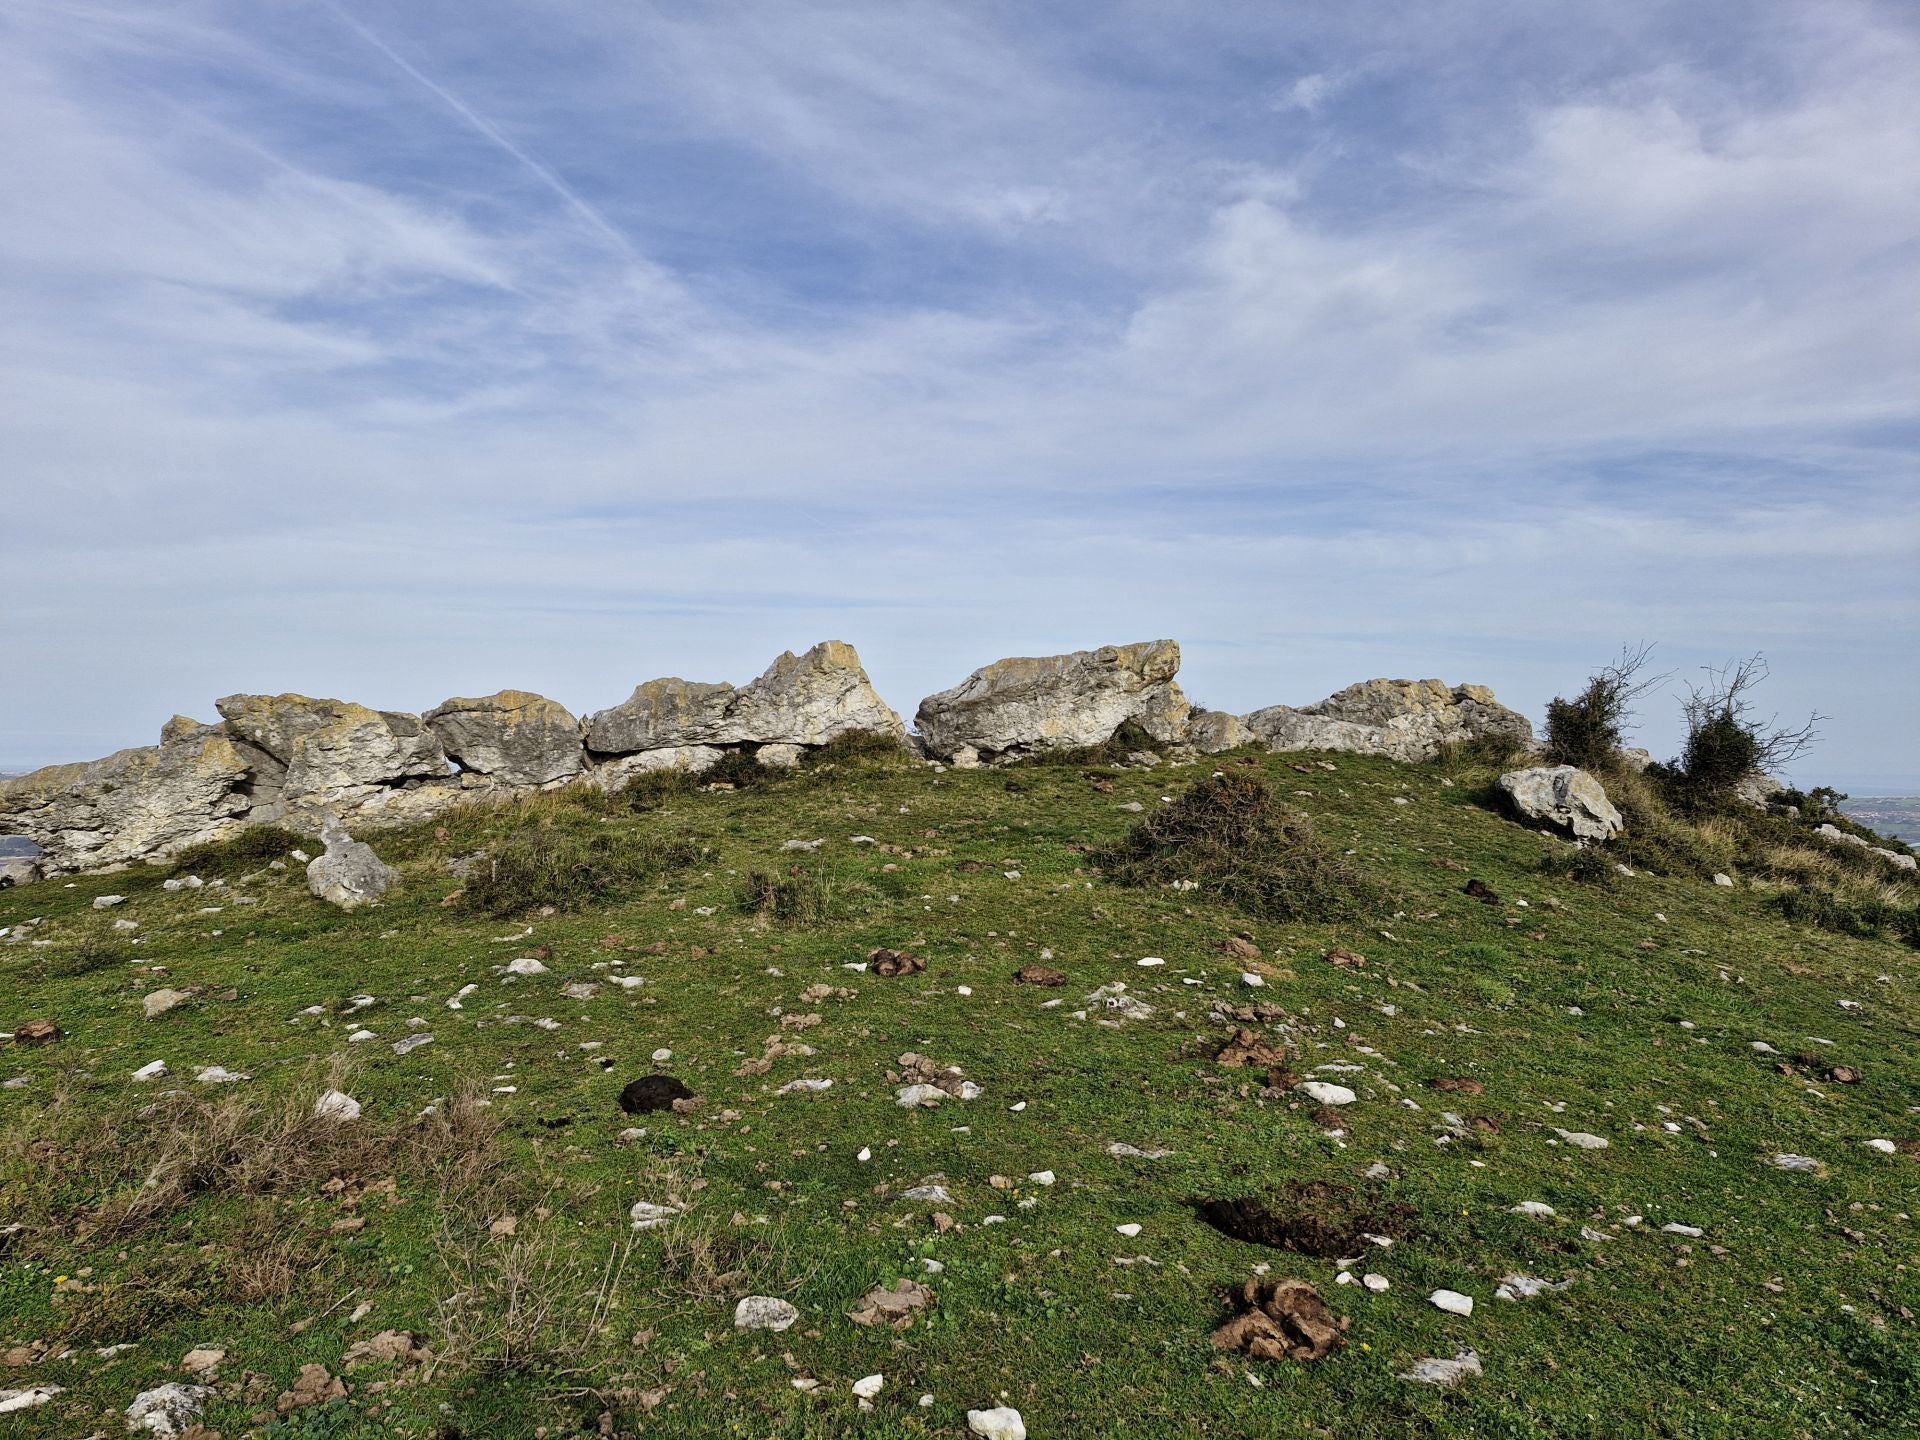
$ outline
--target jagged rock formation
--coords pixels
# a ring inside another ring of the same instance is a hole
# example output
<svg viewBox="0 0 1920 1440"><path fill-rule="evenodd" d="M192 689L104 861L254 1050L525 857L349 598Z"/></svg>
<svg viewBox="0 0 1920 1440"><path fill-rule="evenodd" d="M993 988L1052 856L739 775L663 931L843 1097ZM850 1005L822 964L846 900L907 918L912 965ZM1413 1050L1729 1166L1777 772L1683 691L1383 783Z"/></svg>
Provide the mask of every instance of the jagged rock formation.
<svg viewBox="0 0 1920 1440"><path fill-rule="evenodd" d="M559 703L527 691L503 690L487 697L449 699L420 718L449 758L464 771L485 776L496 783L520 787L543 787L575 778L587 768L580 722Z"/></svg>
<svg viewBox="0 0 1920 1440"><path fill-rule="evenodd" d="M924 748L936 758L965 762L1011 758L1039 751L1099 744L1130 720L1163 743L1184 742L1191 708L1174 679L1180 664L1179 646L1169 639L1048 657L1002 659L975 671L960 685L922 700L915 720Z"/></svg>
<svg viewBox="0 0 1920 1440"><path fill-rule="evenodd" d="M1475 685L1449 687L1435 679L1417 681L1376 679L1355 684L1316 704L1298 709L1279 704L1244 716L1246 726L1272 751L1331 750L1383 755L1405 761L1432 759L1446 743L1489 736L1509 739L1518 747L1533 741L1531 723L1498 703L1490 689Z"/></svg>
<svg viewBox="0 0 1920 1440"><path fill-rule="evenodd" d="M1624 820L1608 798L1600 782L1588 772L1569 765L1553 767L1532 767L1502 774L1496 785L1522 819L1553 825L1581 840L1604 841L1625 829Z"/></svg>
<svg viewBox="0 0 1920 1440"><path fill-rule="evenodd" d="M903 723L874 690L853 646L828 640L800 656L784 652L760 678L743 688L670 678L645 682L623 704L593 714L586 722L586 748L596 756L615 757L699 747L754 746L821 746L844 734L863 731L905 736Z"/></svg>
<svg viewBox="0 0 1920 1440"><path fill-rule="evenodd" d="M451 699L422 716L295 694L228 696L215 704L223 720L212 726L178 716L164 728L159 746L130 749L90 763L56 766L0 782L0 832L24 835L44 851L34 864L7 867L15 881L166 856L192 844L225 838L250 824L276 823L316 833L332 820L363 827L415 823L465 801L586 779L610 788L643 771L662 768L706 769L731 749L750 751L770 764L793 765L806 750L853 731L874 731L906 740L903 724L876 694L853 647L830 640L799 656L784 653L758 680L743 688L669 680L644 683L626 704L593 716L584 726L552 699L512 690L477 699Z"/></svg>
<svg viewBox="0 0 1920 1440"><path fill-rule="evenodd" d="M314 834L331 822L360 829L417 822L466 801L583 781L613 790L649 770L705 771L731 752L783 767L845 734L868 732L908 741L899 716L877 695L853 647L829 640L800 655L785 653L746 687L668 678L641 683L626 701L580 720L557 702L522 690L449 700L420 716L302 695L234 695L218 701L219 725L175 717L157 745L0 781L0 832L26 836L45 852L30 865L8 865L15 881L164 857L194 843L225 838L250 824L277 823ZM1301 710L1279 705L1243 717L1192 708L1176 682L1180 646L1161 640L1048 657L1001 659L920 704L917 721L924 753L960 765L1012 760L1046 750L1100 744L1131 722L1164 747L1211 754L1256 743L1273 750L1325 749L1425 760L1450 741L1489 736L1530 744L1531 726L1481 687L1373 679Z"/></svg>

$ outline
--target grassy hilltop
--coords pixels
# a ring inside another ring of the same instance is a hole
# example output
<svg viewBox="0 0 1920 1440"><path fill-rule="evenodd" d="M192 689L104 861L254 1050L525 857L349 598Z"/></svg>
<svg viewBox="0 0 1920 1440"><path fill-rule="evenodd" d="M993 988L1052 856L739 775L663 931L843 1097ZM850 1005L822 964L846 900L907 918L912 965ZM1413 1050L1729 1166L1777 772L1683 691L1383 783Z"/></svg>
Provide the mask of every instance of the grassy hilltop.
<svg viewBox="0 0 1920 1440"><path fill-rule="evenodd" d="M0 1416L0 1435L120 1435L134 1394L172 1380L213 1386L200 1423L224 1436L965 1436L967 1409L1016 1406L1032 1436L1867 1437L1920 1432L1919 1017L1910 881L1862 872L1818 890L1819 846L1669 822L1597 863L1495 812L1492 763L1239 753L1146 770L1093 761L947 772L849 749L732 791L662 780L622 795L550 793L372 840L405 880L380 906L344 914L318 902L270 832L162 868L0 892L0 985L7 1027L46 1016L65 1037L4 1056L0 1129L0 1387L64 1386L47 1405ZM1249 1359L1210 1342L1259 1271L1308 1280L1348 1327L1344 1346L1311 1363ZM1206 796L1253 804L1251 872L1168 821L1210 823ZM1198 1204L1258 1199L1285 1249L1223 1234ZM933 1292L904 1329L848 1318L902 1276ZM655 1071L684 1081L698 1105L628 1116L621 1088ZM954 1066L982 1093L903 1109L898 1089ZM1470 1346L1485 1371L1448 1390L1397 1377ZM735 1330L744 1295L784 1298L800 1315L786 1332ZM924 971L850 970L881 946L925 957ZM1571 1284L1520 1301L1495 1298L1509 1273ZM346 1124L312 1116L329 1086L364 1107ZM1331 1109L1294 1087L1315 1077L1358 1093ZM1150 1014L1087 999L1117 982ZM1428 1303L1442 1287L1474 1298L1468 1317ZM164 986L188 998L150 1019L141 1002ZM673 1213L643 1232L628 1217L643 1200ZM1062 972L1062 986L1015 983L1023 965ZM864 1410L851 1385L879 1373L884 1385ZM207 1065L252 1078L200 1084ZM162 889L187 873L224 886Z"/></svg>

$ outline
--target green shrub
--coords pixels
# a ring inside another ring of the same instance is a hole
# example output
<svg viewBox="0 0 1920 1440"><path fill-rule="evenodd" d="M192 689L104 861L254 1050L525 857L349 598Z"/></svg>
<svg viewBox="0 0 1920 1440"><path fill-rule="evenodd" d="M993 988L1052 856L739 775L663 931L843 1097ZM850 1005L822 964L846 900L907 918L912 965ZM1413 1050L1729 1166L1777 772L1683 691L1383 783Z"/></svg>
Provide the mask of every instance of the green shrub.
<svg viewBox="0 0 1920 1440"><path fill-rule="evenodd" d="M668 801L695 793L704 778L694 771L678 768L669 768L642 772L633 776L619 793L620 801L632 813L646 813L659 808Z"/></svg>
<svg viewBox="0 0 1920 1440"><path fill-rule="evenodd" d="M1170 804L1142 819L1123 839L1091 857L1113 882L1130 886L1165 886L1188 881L1257 918L1285 921L1334 918L1356 914L1379 903L1376 887L1346 858L1320 842L1307 817L1285 805L1258 772L1241 769L1197 781Z"/></svg>
<svg viewBox="0 0 1920 1440"><path fill-rule="evenodd" d="M1571 699L1556 697L1547 705L1545 754L1549 763L1571 765L1603 774L1616 768L1635 701L1665 681L1666 676L1643 677L1642 672L1652 649L1648 644L1636 648L1624 646L1618 658L1592 676L1578 695Z"/></svg>
<svg viewBox="0 0 1920 1440"><path fill-rule="evenodd" d="M1769 674L1763 655L1756 655L1718 668L1708 667L1706 684L1691 687L1683 704L1686 737L1682 754L1663 775L1675 800L1695 812L1723 808L1732 800L1737 786L1751 777L1786 766L1815 743L1820 715L1811 716L1805 724L1792 728L1759 720L1752 706L1752 692Z"/></svg>
<svg viewBox="0 0 1920 1440"><path fill-rule="evenodd" d="M512 917L545 905L564 911L637 890L697 861L700 848L683 837L548 824L519 831L488 853L476 866L464 886L463 901L468 908L496 917Z"/></svg>
<svg viewBox="0 0 1920 1440"><path fill-rule="evenodd" d="M254 825L229 839L198 844L176 852L172 859L171 873L176 876L192 874L205 878L214 877L231 879L262 868L277 859L285 859L292 850L313 845L312 839L274 825Z"/></svg>

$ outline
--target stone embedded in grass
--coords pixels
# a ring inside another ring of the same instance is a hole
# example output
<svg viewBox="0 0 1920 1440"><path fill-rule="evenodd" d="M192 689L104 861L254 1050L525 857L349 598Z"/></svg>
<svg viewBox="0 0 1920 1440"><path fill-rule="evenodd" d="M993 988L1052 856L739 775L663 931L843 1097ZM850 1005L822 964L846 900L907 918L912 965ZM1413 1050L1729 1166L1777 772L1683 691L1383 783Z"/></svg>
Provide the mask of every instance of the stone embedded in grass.
<svg viewBox="0 0 1920 1440"><path fill-rule="evenodd" d="M1772 1156L1769 1163L1775 1168L1792 1172L1816 1172L1822 1167L1817 1159L1803 1155L1788 1153L1778 1153Z"/></svg>
<svg viewBox="0 0 1920 1440"><path fill-rule="evenodd" d="M1702 1228L1675 1222L1669 1222L1661 1226L1662 1233L1668 1233L1690 1238L1699 1238L1703 1236L1704 1232Z"/></svg>
<svg viewBox="0 0 1920 1440"><path fill-rule="evenodd" d="M684 1206L669 1203L664 1205L643 1200L635 1202L630 1208L629 1215L632 1230L645 1231L663 1226L684 1212Z"/></svg>
<svg viewBox="0 0 1920 1440"><path fill-rule="evenodd" d="M53 1020L41 1018L29 1021L16 1028L12 1036L14 1044L29 1047L37 1047L52 1044L61 1039L63 1034Z"/></svg>
<svg viewBox="0 0 1920 1440"><path fill-rule="evenodd" d="M1384 1293L1390 1289L1390 1281L1383 1275L1373 1272L1362 1275L1362 1283L1369 1292L1376 1293Z"/></svg>
<svg viewBox="0 0 1920 1440"><path fill-rule="evenodd" d="M876 1373L861 1378L853 1382L851 1388L853 1394L862 1401L869 1401L879 1394L885 1386L884 1374Z"/></svg>
<svg viewBox="0 0 1920 1440"><path fill-rule="evenodd" d="M917 1315L935 1300L934 1292L924 1285L909 1278L899 1278L890 1286L876 1286L863 1297L860 1308L848 1315L847 1319L864 1326L882 1325L898 1330L909 1329Z"/></svg>
<svg viewBox="0 0 1920 1440"><path fill-rule="evenodd" d="M1418 1360L1406 1371L1396 1377L1407 1382L1427 1384L1448 1388L1459 1385L1470 1377L1483 1375L1483 1368L1477 1352L1469 1348L1462 1348L1453 1359L1425 1358Z"/></svg>
<svg viewBox="0 0 1920 1440"><path fill-rule="evenodd" d="M219 1065L211 1065L200 1068L195 1077L196 1081L203 1084L219 1084L246 1081L252 1078L249 1074L232 1072Z"/></svg>
<svg viewBox="0 0 1920 1440"><path fill-rule="evenodd" d="M169 1068L164 1060L156 1060L132 1072L132 1079L139 1082L145 1082L165 1078L170 1074Z"/></svg>
<svg viewBox="0 0 1920 1440"><path fill-rule="evenodd" d="M1570 1131L1554 1127L1556 1135L1564 1142L1584 1150L1599 1150L1608 1148L1610 1143L1606 1138L1588 1132L1578 1131Z"/></svg>
<svg viewBox="0 0 1920 1440"><path fill-rule="evenodd" d="M982 1440L1026 1440L1027 1433L1021 1413L1012 1407L1000 1406L985 1410L967 1410L968 1429ZM923 1396L923 1401L932 1398Z"/></svg>
<svg viewBox="0 0 1920 1440"><path fill-rule="evenodd" d="M799 1078L786 1083L776 1090L775 1094L812 1093L821 1092L831 1088L834 1082L830 1079L818 1078Z"/></svg>
<svg viewBox="0 0 1920 1440"><path fill-rule="evenodd" d="M1535 1218L1555 1218L1558 1212L1552 1206L1536 1201L1523 1201L1510 1208L1510 1213Z"/></svg>
<svg viewBox="0 0 1920 1440"><path fill-rule="evenodd" d="M1873 1138L1863 1142L1864 1146L1879 1153L1891 1155L1897 1153L1898 1147L1892 1140L1884 1138Z"/></svg>
<svg viewBox="0 0 1920 1440"><path fill-rule="evenodd" d="M1358 1097L1354 1091L1346 1087L1328 1082L1308 1080L1297 1083L1295 1088L1320 1104L1331 1106L1343 1106L1354 1103Z"/></svg>
<svg viewBox="0 0 1920 1440"><path fill-rule="evenodd" d="M1572 1284L1571 1278L1556 1282L1533 1276L1517 1273L1511 1273L1500 1277L1495 1294L1496 1298L1510 1302L1528 1300L1542 1294L1564 1291Z"/></svg>
<svg viewBox="0 0 1920 1440"><path fill-rule="evenodd" d="M1142 1231L1142 1226L1138 1223L1130 1222L1115 1226L1116 1233L1128 1238L1137 1238Z"/></svg>
<svg viewBox="0 0 1920 1440"><path fill-rule="evenodd" d="M176 1382L170 1382L138 1394L124 1412L128 1430L145 1430L155 1435L169 1437L182 1435L194 1424L203 1407L215 1392L207 1387Z"/></svg>
<svg viewBox="0 0 1920 1440"><path fill-rule="evenodd" d="M1158 1147L1141 1148L1125 1142L1113 1142L1106 1148L1109 1154L1116 1157L1154 1160L1171 1157L1175 1152L1169 1149Z"/></svg>
<svg viewBox="0 0 1920 1440"><path fill-rule="evenodd" d="M736 1329L784 1331L791 1327L801 1317L798 1309L786 1300L775 1297L752 1295L740 1299L735 1309L733 1322Z"/></svg>
<svg viewBox="0 0 1920 1440"><path fill-rule="evenodd" d="M45 1404L64 1391L64 1387L56 1384L42 1384L19 1389L0 1389L0 1414L15 1413Z"/></svg>
<svg viewBox="0 0 1920 1440"><path fill-rule="evenodd" d="M313 1110L314 1117L343 1123L359 1119L362 1113L360 1102L336 1088L329 1088L318 1097Z"/></svg>
<svg viewBox="0 0 1920 1440"><path fill-rule="evenodd" d="M350 1034L347 1038L347 1043L353 1044L364 1043L378 1038L376 1033L366 1029L359 1029Z"/></svg>
<svg viewBox="0 0 1920 1440"><path fill-rule="evenodd" d="M191 998L190 993L169 987L165 987L148 994L142 1001L144 1016L149 1019L155 1018L184 1003Z"/></svg>
<svg viewBox="0 0 1920 1440"><path fill-rule="evenodd" d="M394 1054L403 1056L425 1045L433 1043L435 1038L430 1032L418 1032L394 1043L391 1048Z"/></svg>
<svg viewBox="0 0 1920 1440"><path fill-rule="evenodd" d="M1464 1316L1472 1315L1474 1302L1471 1296L1449 1289L1442 1288L1434 1291L1427 1297L1433 1306L1448 1313Z"/></svg>
<svg viewBox="0 0 1920 1440"><path fill-rule="evenodd" d="M929 1177L928 1179L901 1192L901 1198L911 1200L945 1204L955 1203L954 1198L947 1189L944 1183L944 1177Z"/></svg>
<svg viewBox="0 0 1920 1440"><path fill-rule="evenodd" d="M181 1362L181 1369L190 1374L203 1375L216 1371L228 1354L224 1349L216 1347L198 1347L188 1352Z"/></svg>
<svg viewBox="0 0 1920 1440"><path fill-rule="evenodd" d="M126 896L111 894L94 898L92 902L92 908L97 911L104 910L124 903Z"/></svg>
<svg viewBox="0 0 1920 1440"><path fill-rule="evenodd" d="M548 967L538 959L531 957L519 957L509 962L505 969L507 974L530 977L549 973Z"/></svg>

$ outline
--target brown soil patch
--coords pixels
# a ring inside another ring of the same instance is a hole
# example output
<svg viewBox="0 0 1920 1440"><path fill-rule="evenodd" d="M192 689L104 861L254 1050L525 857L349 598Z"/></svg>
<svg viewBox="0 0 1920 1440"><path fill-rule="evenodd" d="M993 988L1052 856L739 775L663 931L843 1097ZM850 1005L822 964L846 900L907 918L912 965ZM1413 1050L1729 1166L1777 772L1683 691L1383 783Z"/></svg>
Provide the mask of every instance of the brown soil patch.
<svg viewBox="0 0 1920 1440"><path fill-rule="evenodd" d="M1302 1280L1289 1278L1277 1280L1249 1280L1236 1298L1241 1311L1213 1333L1213 1344L1219 1349L1245 1354L1254 1359L1312 1361L1323 1359L1345 1344L1350 1319L1334 1314L1312 1285Z"/></svg>

